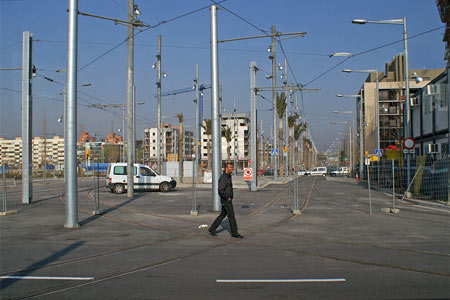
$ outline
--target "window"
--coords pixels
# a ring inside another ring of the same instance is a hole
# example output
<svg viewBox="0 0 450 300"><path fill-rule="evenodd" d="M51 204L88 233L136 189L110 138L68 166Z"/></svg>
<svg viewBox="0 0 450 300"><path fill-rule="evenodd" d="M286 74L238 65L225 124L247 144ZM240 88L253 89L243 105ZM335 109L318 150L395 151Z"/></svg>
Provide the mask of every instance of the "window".
<svg viewBox="0 0 450 300"><path fill-rule="evenodd" d="M114 169L114 175L127 175L127 167L125 166L115 166ZM134 175L136 175L137 171L136 167L134 167Z"/></svg>
<svg viewBox="0 0 450 300"><path fill-rule="evenodd" d="M140 174L144 176L152 176L153 174L150 169L142 167L140 169Z"/></svg>

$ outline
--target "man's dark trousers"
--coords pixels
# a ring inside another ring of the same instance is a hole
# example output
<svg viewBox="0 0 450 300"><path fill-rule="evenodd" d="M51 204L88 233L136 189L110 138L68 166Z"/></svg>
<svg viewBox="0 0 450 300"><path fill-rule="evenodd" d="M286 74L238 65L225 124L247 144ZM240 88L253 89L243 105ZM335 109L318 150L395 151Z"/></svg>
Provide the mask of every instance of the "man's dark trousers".
<svg viewBox="0 0 450 300"><path fill-rule="evenodd" d="M228 201L221 199L221 201L222 207L221 212L214 222L212 224L209 230L215 232L215 231L225 217L228 216L228 218L231 230L232 235L234 235L238 234L238 230L233 207L232 200L228 200Z"/></svg>

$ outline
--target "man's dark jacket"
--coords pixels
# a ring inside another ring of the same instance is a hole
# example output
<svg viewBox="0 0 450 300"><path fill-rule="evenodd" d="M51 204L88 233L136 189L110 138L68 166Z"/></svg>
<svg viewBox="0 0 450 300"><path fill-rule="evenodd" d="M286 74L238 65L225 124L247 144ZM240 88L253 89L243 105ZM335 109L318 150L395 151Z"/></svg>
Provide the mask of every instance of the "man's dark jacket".
<svg viewBox="0 0 450 300"><path fill-rule="evenodd" d="M224 172L219 179L218 188L218 192L220 196L222 201L226 201L229 199L227 198L233 199L233 195L232 178L231 174L226 174L228 173Z"/></svg>

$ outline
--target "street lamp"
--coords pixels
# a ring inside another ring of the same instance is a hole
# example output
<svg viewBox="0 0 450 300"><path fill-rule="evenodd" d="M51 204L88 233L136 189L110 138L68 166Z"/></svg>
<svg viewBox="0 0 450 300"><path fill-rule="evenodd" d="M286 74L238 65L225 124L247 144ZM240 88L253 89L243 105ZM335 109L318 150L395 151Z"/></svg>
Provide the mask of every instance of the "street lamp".
<svg viewBox="0 0 450 300"><path fill-rule="evenodd" d="M352 154L353 150L352 141L352 126L350 126L349 129L349 140L350 148L349 146L350 154L350 169L352 172L353 167L352 162ZM331 124L344 124L348 125L349 123L344 121L340 122L336 122L332 121ZM341 112L335 111L332 113L352 113L352 117L353 116L353 112Z"/></svg>
<svg viewBox="0 0 450 300"><path fill-rule="evenodd" d="M353 158L353 151L354 147L353 144L355 140L354 135L355 130L354 129L355 124L354 115L353 111L333 111L333 113L338 114L351 114L352 116L352 122L350 134L351 135L350 138L350 172L353 172L353 165L354 167Z"/></svg>
<svg viewBox="0 0 450 300"><path fill-rule="evenodd" d="M354 73L352 72L359 73L375 73L376 81L376 93L375 104L376 118L376 122L377 142L376 140L377 145L377 149L380 149L380 138L379 117L379 86L378 73L378 69L358 70L345 69L341 71L347 73Z"/></svg>
<svg viewBox="0 0 450 300"><path fill-rule="evenodd" d="M409 93L410 95L409 86L409 77L408 73L409 71L408 50L407 33L406 20L406 16L402 19L381 20L377 21L370 21L363 19L356 19L352 20L352 24L358 24L362 25L367 24L380 24L399 25L403 25L404 54L405 58L404 71L406 106L406 119L405 138L408 138L410 135L410 108Z"/></svg>
<svg viewBox="0 0 450 300"><path fill-rule="evenodd" d="M406 112L406 126L404 126L404 138L409 138L411 135L411 119L410 102L409 79L409 70L408 47L407 31L406 20L406 16L401 19L382 20L376 21L370 21L363 19L356 19L352 20L352 23L361 25L369 23L370 24L380 24L399 25L403 25L403 31L404 53L405 60L404 67L405 92ZM410 171L410 158L408 153L407 156L407 182L409 185L411 176Z"/></svg>

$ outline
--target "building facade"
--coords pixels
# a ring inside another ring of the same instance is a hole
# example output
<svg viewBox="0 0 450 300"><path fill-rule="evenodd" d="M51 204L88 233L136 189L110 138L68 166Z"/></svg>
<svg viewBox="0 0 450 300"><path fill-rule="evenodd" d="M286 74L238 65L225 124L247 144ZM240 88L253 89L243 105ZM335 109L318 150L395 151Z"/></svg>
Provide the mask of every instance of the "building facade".
<svg viewBox="0 0 450 300"><path fill-rule="evenodd" d="M45 165L51 165L60 168L64 165L64 138L60 136L55 136L52 138L46 138L37 136L32 139L32 154L33 168L39 168ZM8 140L4 138L0 138L1 156L0 161L18 168L20 168L22 164L22 137L17 137L13 140Z"/></svg>
<svg viewBox="0 0 450 300"><path fill-rule="evenodd" d="M180 133L180 128L172 126L171 124L162 124L163 126L161 136L162 144L161 157L162 161L178 161L178 152ZM144 128L144 142L143 146L144 150L144 163L149 164L157 161L157 128ZM183 149L184 147L183 156L184 160L194 160L194 141L193 132L185 130L184 130L183 140L184 138Z"/></svg>
<svg viewBox="0 0 450 300"><path fill-rule="evenodd" d="M373 73L369 75L358 93L359 97L356 104L356 115L357 137L353 155L359 161L359 145L363 144L363 151L373 155L378 147L377 142L377 128L379 128L380 142L380 149L384 149L389 146L394 146L401 148L402 142L404 138L404 112L406 108L405 86L404 75L404 56L399 54L393 58L392 62L386 64L385 68L385 72ZM409 77L410 95L412 95L422 88L444 71L444 69L420 69L416 70L409 70ZM378 114L379 118L379 125L376 121L376 98L377 94L376 83L376 76L378 76L379 110ZM415 81L416 76L420 77L424 80L419 83Z"/></svg>

